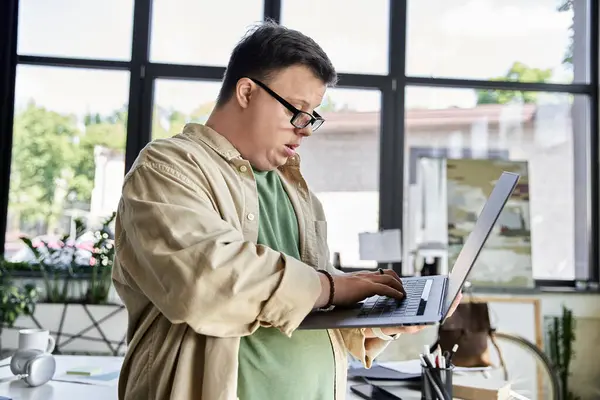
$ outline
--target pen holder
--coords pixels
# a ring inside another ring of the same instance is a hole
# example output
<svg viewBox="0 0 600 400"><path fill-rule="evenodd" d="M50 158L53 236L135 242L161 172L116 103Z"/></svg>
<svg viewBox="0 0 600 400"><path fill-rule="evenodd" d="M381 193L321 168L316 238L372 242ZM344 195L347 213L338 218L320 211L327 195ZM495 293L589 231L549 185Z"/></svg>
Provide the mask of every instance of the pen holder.
<svg viewBox="0 0 600 400"><path fill-rule="evenodd" d="M424 366L422 368L422 393L421 400L445 400L445 397L440 397L440 394L436 388L440 389L442 395L447 396L447 399L453 399L453 385L452 381L453 373L453 367L445 368L436 368L432 369Z"/></svg>

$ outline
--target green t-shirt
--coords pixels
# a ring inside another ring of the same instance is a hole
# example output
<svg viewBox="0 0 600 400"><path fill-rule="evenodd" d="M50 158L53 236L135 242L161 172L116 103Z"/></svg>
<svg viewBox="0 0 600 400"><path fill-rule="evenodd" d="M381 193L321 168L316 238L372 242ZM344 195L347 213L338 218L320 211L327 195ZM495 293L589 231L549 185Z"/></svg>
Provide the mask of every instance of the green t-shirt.
<svg viewBox="0 0 600 400"><path fill-rule="evenodd" d="M332 345L326 330L296 330L290 339L277 329L261 327L251 335L241 338L239 353L238 396L240 400L330 400L334 398L335 366ZM298 224L293 207L276 171L261 172L254 170L259 199L259 223L258 244L262 244L300 260Z"/></svg>

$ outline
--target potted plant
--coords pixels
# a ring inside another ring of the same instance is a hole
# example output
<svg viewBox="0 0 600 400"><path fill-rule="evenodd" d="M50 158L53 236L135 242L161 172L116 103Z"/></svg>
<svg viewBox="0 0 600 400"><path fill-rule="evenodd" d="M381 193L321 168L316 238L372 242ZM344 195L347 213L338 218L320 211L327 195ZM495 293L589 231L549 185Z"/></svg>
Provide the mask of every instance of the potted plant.
<svg viewBox="0 0 600 400"><path fill-rule="evenodd" d="M44 290L35 310L30 317L20 318L16 325L49 329L56 339L56 352L68 351L73 352L107 352L118 355L124 352L124 340L127 322L124 306L120 303L111 303L110 298L112 283L112 268L115 251L114 246L114 235L111 228L116 212L103 221L99 229L91 230L83 220L75 220L75 232L73 236L63 235L58 242L38 241L28 238L21 238L35 257L35 262L30 267L32 271L38 271L42 278Z"/></svg>
<svg viewBox="0 0 600 400"><path fill-rule="evenodd" d="M14 285L10 275L10 268L8 263L4 259L0 259L0 352L2 349L1 335L4 327L13 327L15 322L20 315L32 315L34 311L36 302L39 294L38 288L30 284L20 287Z"/></svg>
<svg viewBox="0 0 600 400"><path fill-rule="evenodd" d="M86 224L80 219L75 219L75 237L71 238L69 234L65 234L56 242L51 242L47 240L35 240L28 237L20 237L21 241L26 245L34 256L36 261L32 266L41 273L45 288L43 301L50 303L65 303L73 301L71 291L72 283L75 277L75 271L79 269L78 250L77 243L86 230Z"/></svg>
<svg viewBox="0 0 600 400"><path fill-rule="evenodd" d="M561 398L567 400L577 400L581 398L568 389L568 379L570 375L570 368L571 362L574 357L573 344L575 337L575 321L572 311L563 305L561 316L549 318L546 329L548 354L559 374L561 382Z"/></svg>

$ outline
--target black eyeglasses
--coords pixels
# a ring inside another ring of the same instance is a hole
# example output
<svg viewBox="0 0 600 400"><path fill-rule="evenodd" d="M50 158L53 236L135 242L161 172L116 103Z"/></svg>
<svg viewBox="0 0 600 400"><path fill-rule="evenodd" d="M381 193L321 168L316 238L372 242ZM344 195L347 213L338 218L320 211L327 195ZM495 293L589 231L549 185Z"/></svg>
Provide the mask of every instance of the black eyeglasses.
<svg viewBox="0 0 600 400"><path fill-rule="evenodd" d="M315 110L312 115L309 113L298 109L292 105L272 90L266 85L255 79L249 78L268 93L293 114L290 123L295 127L299 129L305 128L310 124L313 132L317 130L325 121Z"/></svg>

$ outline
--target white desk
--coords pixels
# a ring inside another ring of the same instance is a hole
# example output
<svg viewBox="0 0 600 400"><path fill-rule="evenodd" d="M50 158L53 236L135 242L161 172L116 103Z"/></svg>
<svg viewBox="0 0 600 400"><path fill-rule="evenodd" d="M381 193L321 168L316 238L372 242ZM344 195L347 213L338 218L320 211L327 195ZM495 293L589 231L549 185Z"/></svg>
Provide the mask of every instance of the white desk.
<svg viewBox="0 0 600 400"><path fill-rule="evenodd" d="M117 400L117 386L104 386L83 384L55 381L51 381L41 386L34 388L28 386L24 381L14 381L0 383L0 396L8 397L14 400L62 400L72 398L76 399L95 400ZM55 378L58 378L66 372L66 370L80 366L93 365L108 370L114 370L115 365L121 366L124 357L82 356L66 356L56 355L57 366ZM0 378L10 377L12 374L9 367L2 367L0 370ZM10 357L0 361L0 365L10 363Z"/></svg>

